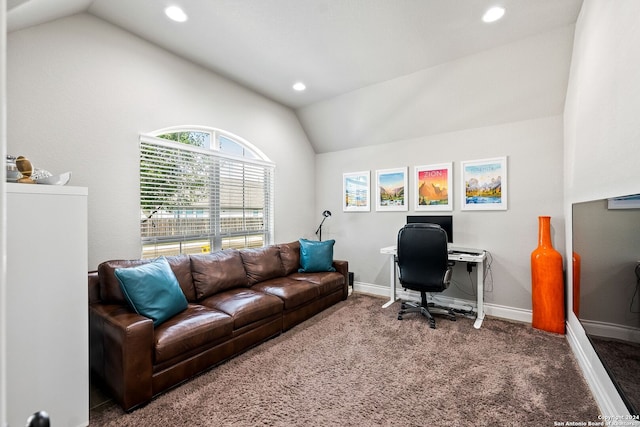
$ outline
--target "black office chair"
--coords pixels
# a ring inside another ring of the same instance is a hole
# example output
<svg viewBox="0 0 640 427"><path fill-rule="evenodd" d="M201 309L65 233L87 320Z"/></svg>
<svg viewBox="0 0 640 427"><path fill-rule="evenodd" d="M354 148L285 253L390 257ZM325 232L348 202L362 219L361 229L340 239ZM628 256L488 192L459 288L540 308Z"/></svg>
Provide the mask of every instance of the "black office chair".
<svg viewBox="0 0 640 427"><path fill-rule="evenodd" d="M453 262L448 262L447 234L439 225L428 223L406 224L398 233L397 246L397 262L399 273L399 280L404 288L419 291L421 295L421 303L403 302L401 306L401 310L398 315L398 319L402 320L404 314L412 312L418 312L429 319L430 327L435 329L435 321L433 314L445 314L450 320L456 320L455 313L450 309L427 302L427 293L441 292L448 288L451 278ZM430 308L435 309L432 315Z"/></svg>

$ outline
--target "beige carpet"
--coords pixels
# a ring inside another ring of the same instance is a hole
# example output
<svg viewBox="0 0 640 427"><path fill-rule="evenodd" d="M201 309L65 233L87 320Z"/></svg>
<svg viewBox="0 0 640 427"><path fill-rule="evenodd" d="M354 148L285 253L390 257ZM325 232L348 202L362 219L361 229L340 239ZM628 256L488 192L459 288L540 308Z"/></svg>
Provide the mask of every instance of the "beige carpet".
<svg viewBox="0 0 640 427"><path fill-rule="evenodd" d="M626 399L628 408L631 414L640 415L640 344L636 343L606 338L591 336L591 341L599 357L607 370L613 381L617 384L623 398Z"/></svg>
<svg viewBox="0 0 640 427"><path fill-rule="evenodd" d="M380 308L383 300L355 293L346 300L274 339L154 399L151 403L128 414L112 403L90 412L90 426L129 426L470 426L553 426L555 421L598 422L598 409L564 337L535 330L528 325L486 318L481 330L474 329L472 319L460 318L454 322L441 318L437 318L437 330L430 329L425 319L414 315L397 320L398 303L387 309Z"/></svg>

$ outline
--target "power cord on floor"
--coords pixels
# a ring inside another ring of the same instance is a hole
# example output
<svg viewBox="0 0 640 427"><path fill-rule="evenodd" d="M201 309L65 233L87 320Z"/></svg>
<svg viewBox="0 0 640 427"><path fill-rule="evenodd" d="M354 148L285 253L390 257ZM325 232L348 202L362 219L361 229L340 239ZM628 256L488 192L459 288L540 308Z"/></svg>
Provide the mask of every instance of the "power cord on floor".
<svg viewBox="0 0 640 427"><path fill-rule="evenodd" d="M456 307L451 307L451 304L447 302L447 303L444 302L437 297L432 294L430 297L431 301L438 307L442 307L456 315L460 315L471 318L475 319L476 315L474 311L472 306L468 304L460 305L456 304Z"/></svg>

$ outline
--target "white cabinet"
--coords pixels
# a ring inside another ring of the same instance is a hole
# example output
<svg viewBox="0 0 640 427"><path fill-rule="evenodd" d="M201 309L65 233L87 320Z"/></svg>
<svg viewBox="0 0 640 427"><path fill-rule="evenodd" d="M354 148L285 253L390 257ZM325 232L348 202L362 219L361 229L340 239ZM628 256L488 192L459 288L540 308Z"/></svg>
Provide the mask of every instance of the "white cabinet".
<svg viewBox="0 0 640 427"><path fill-rule="evenodd" d="M37 410L48 411L52 426L68 427L87 426L89 419L88 320L87 281L87 188L7 183L7 286L6 317L7 419L10 426L24 426L28 417Z"/></svg>

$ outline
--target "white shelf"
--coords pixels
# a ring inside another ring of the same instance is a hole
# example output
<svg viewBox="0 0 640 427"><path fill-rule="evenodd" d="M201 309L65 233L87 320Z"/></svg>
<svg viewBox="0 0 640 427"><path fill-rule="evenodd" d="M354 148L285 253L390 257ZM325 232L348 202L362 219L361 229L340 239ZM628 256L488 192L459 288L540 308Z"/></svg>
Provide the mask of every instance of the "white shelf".
<svg viewBox="0 0 640 427"><path fill-rule="evenodd" d="M76 427L88 425L89 397L87 284L87 188L78 187L7 183L7 301L6 306L7 420L11 426L25 425L28 416L43 409L50 415L52 425Z"/></svg>
<svg viewBox="0 0 640 427"><path fill-rule="evenodd" d="M88 195L88 188L83 187L56 185L30 184L16 183L7 183L7 192L17 194L19 193L24 194L48 194L71 195L81 195L85 196Z"/></svg>

